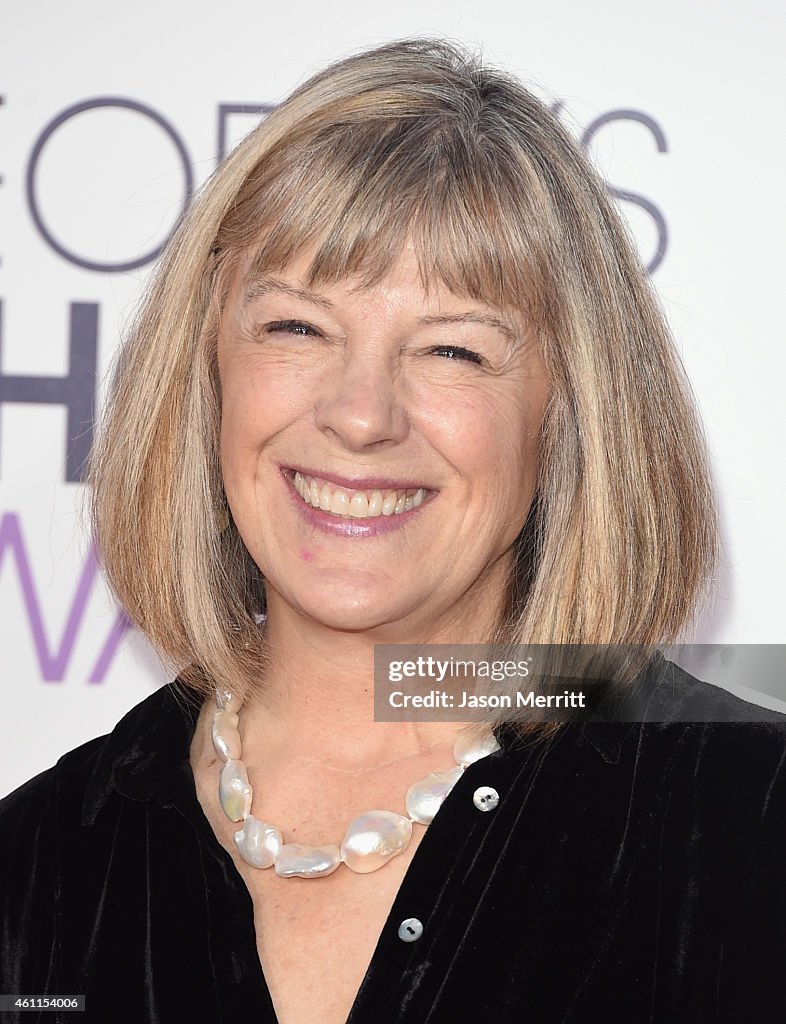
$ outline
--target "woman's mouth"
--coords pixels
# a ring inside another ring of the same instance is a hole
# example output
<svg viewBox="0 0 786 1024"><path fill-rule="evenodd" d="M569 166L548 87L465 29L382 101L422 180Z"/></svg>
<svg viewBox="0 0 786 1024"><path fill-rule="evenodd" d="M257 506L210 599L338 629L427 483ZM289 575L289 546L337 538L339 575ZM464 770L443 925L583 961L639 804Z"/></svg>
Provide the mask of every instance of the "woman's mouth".
<svg viewBox="0 0 786 1024"><path fill-rule="evenodd" d="M306 504L339 517L354 519L368 519L383 516L397 516L419 506L432 492L424 488L384 488L350 489L318 477L290 471L290 478L295 490Z"/></svg>

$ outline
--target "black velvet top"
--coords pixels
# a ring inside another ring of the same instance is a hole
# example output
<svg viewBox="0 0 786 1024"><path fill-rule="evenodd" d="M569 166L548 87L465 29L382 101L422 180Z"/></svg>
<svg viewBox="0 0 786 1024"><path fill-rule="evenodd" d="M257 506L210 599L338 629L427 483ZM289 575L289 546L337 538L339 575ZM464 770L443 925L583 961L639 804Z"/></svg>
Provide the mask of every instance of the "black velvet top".
<svg viewBox="0 0 786 1024"><path fill-rule="evenodd" d="M399 890L350 1015L349 1024L529 1024L681 1022L769 1023L786 1021L786 717L748 705L669 666L655 687L655 699L673 720L697 693L712 704L714 718L748 718L747 722L617 724L600 722L572 723L552 745L521 746L508 728L497 731L503 749L468 767L424 835ZM188 752L200 704L170 683L128 713L111 734L79 747L0 803L0 906L2 913L0 994L86 994L87 1013L0 1013L0 1021L165 1024L275 1024L275 1014L257 953L250 895L227 853L219 846L197 800ZM500 794L497 808L480 812L472 800L478 786L492 786ZM424 929L417 941L402 942L398 927L405 918L418 918Z"/></svg>

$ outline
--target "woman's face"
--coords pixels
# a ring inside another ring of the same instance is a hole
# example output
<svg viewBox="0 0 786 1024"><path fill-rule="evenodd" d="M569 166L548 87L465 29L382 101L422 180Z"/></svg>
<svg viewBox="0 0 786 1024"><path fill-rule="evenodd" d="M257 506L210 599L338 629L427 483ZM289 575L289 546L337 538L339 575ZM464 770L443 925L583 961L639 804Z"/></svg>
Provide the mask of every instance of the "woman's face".
<svg viewBox="0 0 786 1024"><path fill-rule="evenodd" d="M474 626L497 614L511 562L511 547L524 522L534 491L538 435L547 396L545 371L532 333L522 320L435 286L427 296L420 283L414 253L407 248L385 279L361 291L353 278L308 292L303 278L312 253L305 253L281 273L252 280L243 266L236 274L222 319L218 347L222 399L221 464L228 502L241 537L266 580L270 617L285 605L312 620L343 630L377 629L380 638L438 633L448 623Z"/></svg>

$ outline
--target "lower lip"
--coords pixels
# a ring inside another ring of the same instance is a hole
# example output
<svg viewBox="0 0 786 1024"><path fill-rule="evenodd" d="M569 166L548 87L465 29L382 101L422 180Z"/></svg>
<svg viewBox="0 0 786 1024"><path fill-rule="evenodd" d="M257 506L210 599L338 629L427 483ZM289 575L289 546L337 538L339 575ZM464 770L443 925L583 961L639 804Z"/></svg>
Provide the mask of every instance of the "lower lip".
<svg viewBox="0 0 786 1024"><path fill-rule="evenodd" d="M307 504L295 489L292 481L285 472L281 474L292 500L296 505L300 514L308 524L328 534L357 538L367 538L390 533L408 524L431 500L431 496L425 499L420 505L402 513L364 518L340 517Z"/></svg>

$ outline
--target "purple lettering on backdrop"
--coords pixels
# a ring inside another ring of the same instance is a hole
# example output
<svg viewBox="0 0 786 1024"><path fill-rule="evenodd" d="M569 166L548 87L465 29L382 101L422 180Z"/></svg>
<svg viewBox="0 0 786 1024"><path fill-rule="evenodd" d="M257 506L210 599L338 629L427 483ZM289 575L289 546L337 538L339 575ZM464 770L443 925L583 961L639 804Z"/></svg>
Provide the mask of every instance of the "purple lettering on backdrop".
<svg viewBox="0 0 786 1024"><path fill-rule="evenodd" d="M98 566L93 546L88 551L59 645L56 650L52 651L45 629L42 612L35 586L18 515L14 513L6 513L0 520L0 571L7 551L12 552L15 558L23 599L43 680L47 682L63 682L94 582L98 573ZM116 617L111 631L89 677L91 683L102 682L123 635L132 625L121 611Z"/></svg>

